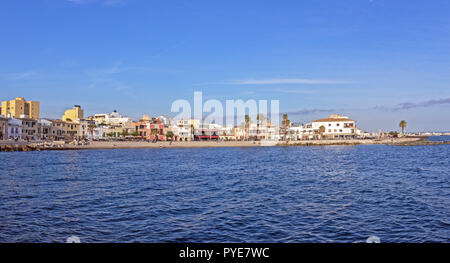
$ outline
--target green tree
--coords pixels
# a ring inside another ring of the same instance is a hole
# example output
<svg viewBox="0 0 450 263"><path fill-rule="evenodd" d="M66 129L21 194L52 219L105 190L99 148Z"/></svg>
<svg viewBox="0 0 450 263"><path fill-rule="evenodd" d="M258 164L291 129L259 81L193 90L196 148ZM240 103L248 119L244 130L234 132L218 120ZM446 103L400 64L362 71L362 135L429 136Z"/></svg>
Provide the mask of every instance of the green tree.
<svg viewBox="0 0 450 263"><path fill-rule="evenodd" d="M323 134L324 134L326 130L325 125L324 127L323 125L319 127L319 132L321 136L321 138L323 138Z"/></svg>
<svg viewBox="0 0 450 263"><path fill-rule="evenodd" d="M245 121L245 135L247 140L248 140L249 134L249 128L251 120L249 116L250 115L245 115L244 119Z"/></svg>
<svg viewBox="0 0 450 263"><path fill-rule="evenodd" d="M402 134L404 135L406 127L407 127L407 122L405 120L401 120L403 121L400 121L399 126L402 130Z"/></svg>
<svg viewBox="0 0 450 263"><path fill-rule="evenodd" d="M283 134L283 138L285 141L286 137L287 133L288 133L288 129L290 125L290 120L288 118L288 114L284 113L286 114L283 114L282 119L282 123L280 129L281 127L281 134Z"/></svg>
<svg viewBox="0 0 450 263"><path fill-rule="evenodd" d="M167 131L166 136L167 140L169 137L172 141L173 140L174 134L172 131Z"/></svg>

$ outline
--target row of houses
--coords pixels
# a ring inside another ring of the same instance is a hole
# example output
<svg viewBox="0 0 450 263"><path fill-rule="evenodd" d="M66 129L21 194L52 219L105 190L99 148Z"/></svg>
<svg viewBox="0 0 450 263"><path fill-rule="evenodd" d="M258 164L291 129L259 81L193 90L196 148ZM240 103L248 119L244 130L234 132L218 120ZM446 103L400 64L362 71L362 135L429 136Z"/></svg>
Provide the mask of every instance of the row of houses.
<svg viewBox="0 0 450 263"><path fill-rule="evenodd" d="M83 123L68 122L60 120L41 119L37 120L26 118L10 118L0 117L0 140L26 140L30 141L41 140L70 140L77 139L84 135L85 137L88 133L87 124Z"/></svg>
<svg viewBox="0 0 450 263"><path fill-rule="evenodd" d="M128 117L123 116L116 111L105 114L97 114L84 118L84 112L78 104L71 109L67 110L60 120L45 119L17 118L9 116L0 118L0 140L81 140L85 139L96 140L130 137L146 140L171 140L180 141L203 140L258 140L295 140L334 139L342 139L364 137L364 133L356 127L356 121L341 115L331 115L327 118L319 119L306 124L298 125L283 121L281 127L271 123L269 119L263 117L253 121L249 121L238 126L222 126L217 124L203 123L199 119L174 120L165 116L155 117L144 115L139 121L135 121Z"/></svg>

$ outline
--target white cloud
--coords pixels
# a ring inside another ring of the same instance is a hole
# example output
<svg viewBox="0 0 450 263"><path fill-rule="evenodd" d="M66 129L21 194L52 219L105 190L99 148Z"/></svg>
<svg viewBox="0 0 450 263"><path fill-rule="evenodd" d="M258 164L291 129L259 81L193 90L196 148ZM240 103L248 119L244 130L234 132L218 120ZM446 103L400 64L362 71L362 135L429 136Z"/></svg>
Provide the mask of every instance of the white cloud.
<svg viewBox="0 0 450 263"><path fill-rule="evenodd" d="M112 6L124 3L127 0L67 0L67 1L72 3L81 5L82 4L99 3L106 6Z"/></svg>
<svg viewBox="0 0 450 263"><path fill-rule="evenodd" d="M274 78L272 79L251 79L231 81L230 84L241 85L260 85L283 84L308 84L312 85L327 84L351 84L356 82L351 81L335 80L313 79L291 78Z"/></svg>

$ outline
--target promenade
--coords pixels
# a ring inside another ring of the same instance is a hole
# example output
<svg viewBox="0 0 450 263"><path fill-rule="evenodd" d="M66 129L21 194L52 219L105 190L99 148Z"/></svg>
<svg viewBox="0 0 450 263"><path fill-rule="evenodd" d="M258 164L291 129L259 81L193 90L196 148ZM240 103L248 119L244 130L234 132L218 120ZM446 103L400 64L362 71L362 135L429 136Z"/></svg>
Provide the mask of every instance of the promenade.
<svg viewBox="0 0 450 263"><path fill-rule="evenodd" d="M448 144L448 142L431 142L422 138L398 138L394 139L362 139L340 140L316 140L294 141L287 142L279 141L217 141L196 141L180 142L160 141L155 143L151 142L141 141L136 142L132 141L95 141L88 144L82 145L65 144L62 142L47 143L0 141L0 151L31 151L54 150L78 150L101 149L135 149L158 148L190 148L235 147L254 147L277 146L341 146L364 145L370 145L379 144L404 146L425 145Z"/></svg>

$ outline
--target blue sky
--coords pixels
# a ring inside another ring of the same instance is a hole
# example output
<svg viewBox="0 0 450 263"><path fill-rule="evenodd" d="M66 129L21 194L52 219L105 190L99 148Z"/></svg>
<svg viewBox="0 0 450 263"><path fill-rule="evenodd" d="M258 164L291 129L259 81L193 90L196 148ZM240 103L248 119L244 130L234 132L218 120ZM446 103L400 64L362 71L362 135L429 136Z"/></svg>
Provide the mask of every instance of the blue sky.
<svg viewBox="0 0 450 263"><path fill-rule="evenodd" d="M401 119L407 120L409 131L436 130L450 130L450 2L445 0L423 1L401 0L228 1L173 1L120 0L17 0L3 2L0 11L0 31L2 35L0 46L0 100L23 96L27 99L41 101L41 116L56 118L61 116L64 110L76 104L81 104L87 114L109 112L115 109L128 116L138 117L143 113L154 115L169 114L172 102L177 99L193 100L193 91L202 91L205 99L279 99L281 112L288 112L292 121L305 122L334 113L346 114L357 120L360 127L366 130L399 130L398 123Z"/></svg>

